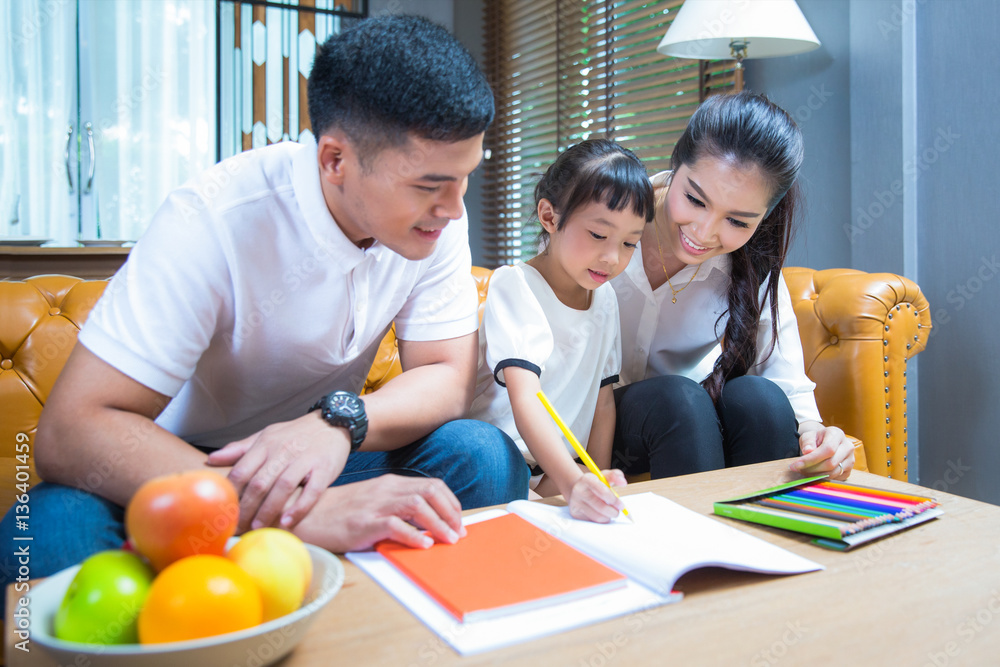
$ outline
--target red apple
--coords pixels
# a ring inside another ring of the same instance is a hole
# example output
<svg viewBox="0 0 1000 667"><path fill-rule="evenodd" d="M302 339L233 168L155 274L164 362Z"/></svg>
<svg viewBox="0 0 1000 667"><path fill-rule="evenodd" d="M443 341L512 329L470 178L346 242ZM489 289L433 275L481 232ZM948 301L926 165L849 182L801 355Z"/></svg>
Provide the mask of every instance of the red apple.
<svg viewBox="0 0 1000 667"><path fill-rule="evenodd" d="M238 498L235 489L227 479L212 471L187 471L151 479L140 487L128 504L125 516L125 526L131 543L137 552L146 557L157 571L186 556L201 554L224 555L226 542L235 533L239 516Z"/></svg>

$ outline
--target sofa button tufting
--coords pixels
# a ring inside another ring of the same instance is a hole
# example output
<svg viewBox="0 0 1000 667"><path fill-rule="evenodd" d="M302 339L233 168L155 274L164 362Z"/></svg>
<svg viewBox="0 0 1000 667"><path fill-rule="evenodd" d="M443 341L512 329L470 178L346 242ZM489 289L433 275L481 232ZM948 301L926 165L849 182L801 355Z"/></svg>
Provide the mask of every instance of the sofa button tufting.
<svg viewBox="0 0 1000 667"><path fill-rule="evenodd" d="M839 339L836 335L832 335L829 340L830 344L834 345L838 344L839 340Z"/></svg>
<svg viewBox="0 0 1000 667"><path fill-rule="evenodd" d="M11 370L13 367L13 361L10 359L3 359L0 363L0 369L7 370Z"/></svg>
<svg viewBox="0 0 1000 667"><path fill-rule="evenodd" d="M53 307L49 309L48 314L51 316L56 316L61 314L61 310L57 307Z"/></svg>

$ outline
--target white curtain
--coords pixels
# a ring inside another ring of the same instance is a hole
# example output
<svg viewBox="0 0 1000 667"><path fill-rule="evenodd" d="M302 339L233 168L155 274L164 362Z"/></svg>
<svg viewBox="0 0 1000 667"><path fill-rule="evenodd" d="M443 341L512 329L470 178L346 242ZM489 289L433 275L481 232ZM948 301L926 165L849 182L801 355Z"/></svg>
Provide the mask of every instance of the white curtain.
<svg viewBox="0 0 1000 667"><path fill-rule="evenodd" d="M19 0L0 2L0 34L26 35L27 46L19 46L16 38L1 46L3 77L0 84L0 159L4 169L0 186L0 220L6 227L0 236L23 235L53 239L53 245L74 245L78 239L137 240L156 209L173 189L216 161L215 0ZM74 190L70 194L64 161L68 126L75 128L69 148ZM8 223L16 201L18 225Z"/></svg>
<svg viewBox="0 0 1000 667"><path fill-rule="evenodd" d="M100 236L113 239L138 239L155 211L173 189L215 162L216 148L215 0L160 0L155 2L128 0L81 0L81 47L90 43L89 84L81 86L81 104L90 108L97 149L95 181L98 198L84 210L85 222L95 206L99 208ZM99 46L102 42L112 42L107 47Z"/></svg>
<svg viewBox="0 0 1000 667"><path fill-rule="evenodd" d="M71 123L76 130L76 0L19 0L0 2L0 35L6 36L0 44L0 238L70 239L75 236L78 176L75 146L70 146L68 133Z"/></svg>

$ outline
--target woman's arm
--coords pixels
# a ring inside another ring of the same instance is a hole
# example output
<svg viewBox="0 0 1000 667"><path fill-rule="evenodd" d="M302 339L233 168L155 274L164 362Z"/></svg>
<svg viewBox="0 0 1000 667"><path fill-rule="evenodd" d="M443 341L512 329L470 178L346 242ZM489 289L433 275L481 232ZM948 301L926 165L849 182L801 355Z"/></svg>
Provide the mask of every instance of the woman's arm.
<svg viewBox="0 0 1000 667"><path fill-rule="evenodd" d="M512 366L504 369L504 376L515 422L518 432L536 461L567 501L572 516L601 523L609 522L615 518L624 505L597 477L589 473L584 474L566 449L559 431L537 396L541 388L539 377L530 370Z"/></svg>
<svg viewBox="0 0 1000 667"><path fill-rule="evenodd" d="M813 392L814 384L805 373L802 345L788 287L782 276L778 286L778 339L770 356L759 365L757 372L779 386L788 397L798 422L800 452L804 455L791 463L791 469L805 474L828 473L835 479L847 479L854 464L853 446L840 428L823 426ZM770 304L765 303L761 316L759 354L766 354L771 338Z"/></svg>

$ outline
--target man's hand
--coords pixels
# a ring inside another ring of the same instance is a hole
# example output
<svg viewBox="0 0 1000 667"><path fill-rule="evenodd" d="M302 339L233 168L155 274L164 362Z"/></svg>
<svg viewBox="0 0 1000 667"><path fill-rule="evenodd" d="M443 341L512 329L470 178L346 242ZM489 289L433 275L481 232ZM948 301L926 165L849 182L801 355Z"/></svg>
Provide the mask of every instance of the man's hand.
<svg viewBox="0 0 1000 667"><path fill-rule="evenodd" d="M386 474L372 479L327 489L314 509L293 530L303 540L337 553L365 549L384 539L391 539L408 546L426 548L436 541L454 543L467 532L461 523L461 505L442 480ZM421 529L431 534L426 536Z"/></svg>
<svg viewBox="0 0 1000 667"><path fill-rule="evenodd" d="M208 465L233 467L228 476L240 498L240 515L239 532L274 525L280 516L280 527L290 529L306 516L343 469L350 451L350 441L346 429L332 428L315 412L288 422L274 424L247 438L232 442L208 456ZM290 503L291 498L301 484L302 492Z"/></svg>

